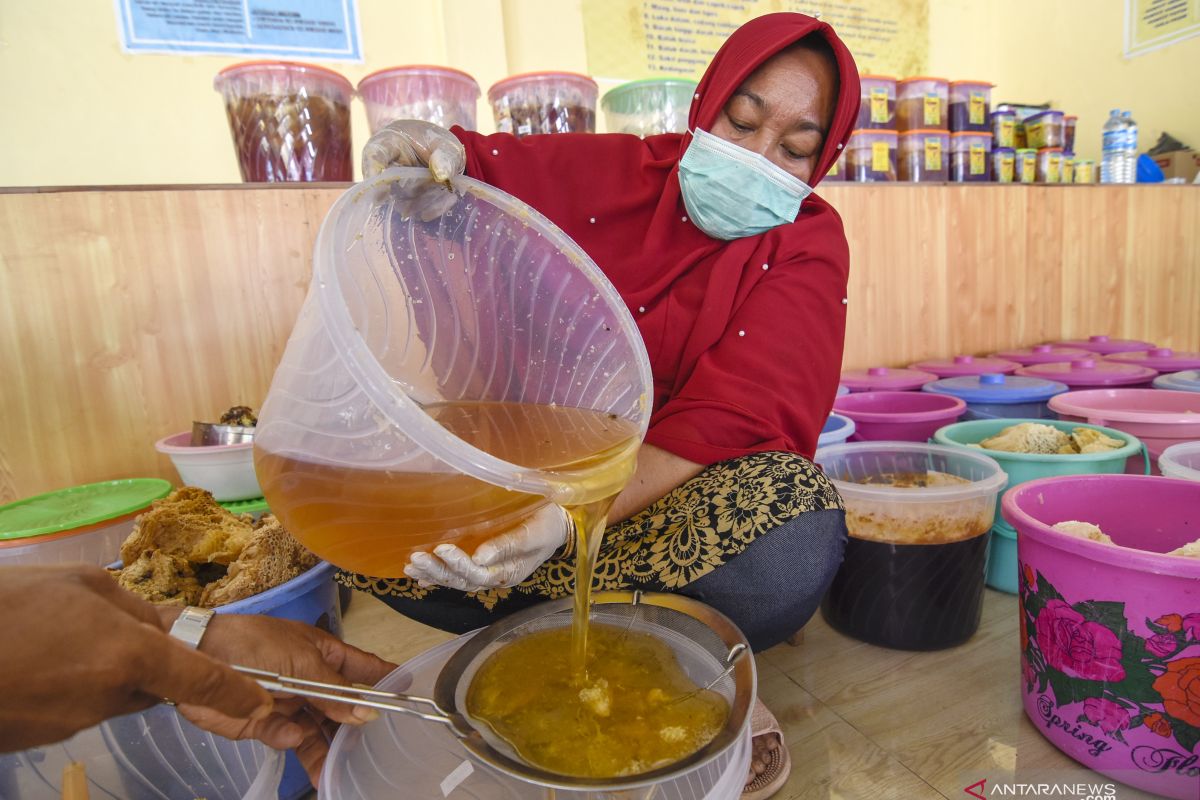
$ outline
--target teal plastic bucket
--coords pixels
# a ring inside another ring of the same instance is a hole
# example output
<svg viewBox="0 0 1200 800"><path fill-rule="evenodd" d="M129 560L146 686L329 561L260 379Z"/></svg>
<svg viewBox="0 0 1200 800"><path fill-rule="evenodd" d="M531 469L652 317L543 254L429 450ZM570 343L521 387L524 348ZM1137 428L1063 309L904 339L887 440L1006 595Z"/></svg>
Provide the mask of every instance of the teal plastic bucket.
<svg viewBox="0 0 1200 800"><path fill-rule="evenodd" d="M1070 421L1038 419L996 419L967 421L944 426L935 433L932 442L948 446L966 448L996 460L1009 478L1004 491L1031 480L1060 476L1096 474L1121 474L1125 472L1127 460L1141 455L1146 475L1150 473L1149 457L1142 442L1132 435L1116 429ZM1097 430L1112 438L1125 442L1121 448L1103 453L1068 455L1010 453L969 447L1023 421L1048 425L1068 433L1079 427ZM1002 591L1017 593L1016 531L1003 519L998 505L993 530L987 570L987 585Z"/></svg>

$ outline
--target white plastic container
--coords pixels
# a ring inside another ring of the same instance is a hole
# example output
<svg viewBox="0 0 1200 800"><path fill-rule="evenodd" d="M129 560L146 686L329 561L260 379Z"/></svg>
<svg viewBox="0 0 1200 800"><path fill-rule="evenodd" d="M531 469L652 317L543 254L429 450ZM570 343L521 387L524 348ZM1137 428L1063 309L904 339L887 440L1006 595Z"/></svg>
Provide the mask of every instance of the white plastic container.
<svg viewBox="0 0 1200 800"><path fill-rule="evenodd" d="M372 135L395 119L417 119L433 123L446 128L456 125L470 131L476 130L477 101L481 93L478 83L467 73L454 69L437 66L416 65L395 67L374 72L362 79L357 86L357 92L364 103Z"/></svg>
<svg viewBox="0 0 1200 800"><path fill-rule="evenodd" d="M167 495L171 490L170 482L158 479L129 479L83 485L22 499L0 507L0 566L80 563L105 566L118 560L121 545L132 531L136 517L154 501Z"/></svg>
<svg viewBox="0 0 1200 800"><path fill-rule="evenodd" d="M91 798L120 798L124 800L162 800L166 798L204 798L208 800L275 800L285 756L255 740L231 741L201 730L179 716L174 709L161 704L146 711L116 718L81 732L65 742L14 753L0 754L0 797L15 800L61 800L63 769L74 761L83 764Z"/></svg>
<svg viewBox="0 0 1200 800"><path fill-rule="evenodd" d="M190 445L191 431L186 431L160 439L155 446L156 450L169 456L180 477L183 484L202 488L212 493L216 501L233 501L257 498L263 496L254 470L252 442L229 445L197 446Z"/></svg>
<svg viewBox="0 0 1200 800"><path fill-rule="evenodd" d="M1158 466L1161 473L1164 477L1177 478L1200 482L1200 441L1178 443L1165 449L1161 454L1158 460Z"/></svg>

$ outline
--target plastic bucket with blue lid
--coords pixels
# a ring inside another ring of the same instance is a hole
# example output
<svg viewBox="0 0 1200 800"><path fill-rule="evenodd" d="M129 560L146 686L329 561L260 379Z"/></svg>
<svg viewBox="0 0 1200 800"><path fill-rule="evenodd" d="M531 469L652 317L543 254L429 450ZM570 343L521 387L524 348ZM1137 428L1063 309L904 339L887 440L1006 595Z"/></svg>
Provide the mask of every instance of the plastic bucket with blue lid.
<svg viewBox="0 0 1200 800"><path fill-rule="evenodd" d="M830 445L844 443L855 433L855 422L851 419L840 414L832 413L827 419L818 440L818 447L824 447Z"/></svg>
<svg viewBox="0 0 1200 800"><path fill-rule="evenodd" d="M1153 381L1153 387L1157 389L1180 391L1200 392L1200 370L1189 370L1171 374L1161 375Z"/></svg>
<svg viewBox="0 0 1200 800"><path fill-rule="evenodd" d="M1091 474L1120 474L1126 472L1129 459L1135 459L1144 473L1149 474L1149 458L1142 442L1132 435L1116 429L1082 423L1043 419L995 419L959 422L939 429L932 438L935 443L981 453L995 460L1009 477L1005 490L1029 481L1048 477ZM1077 428L1089 428L1125 443L1122 447L1108 452L1070 455L1014 453L982 449L973 446L1020 422L1032 422L1051 426L1068 434ZM1016 593L1018 584L1016 532L1002 516L998 505L994 524L987 571L987 585L1005 592Z"/></svg>
<svg viewBox="0 0 1200 800"><path fill-rule="evenodd" d="M940 379L924 386L923 391L954 396L963 400L968 405L962 420L1019 419L1052 419L1057 417L1048 407L1048 400L1052 397L1070 390L1066 384L1044 379L990 373L977 376L963 376Z"/></svg>

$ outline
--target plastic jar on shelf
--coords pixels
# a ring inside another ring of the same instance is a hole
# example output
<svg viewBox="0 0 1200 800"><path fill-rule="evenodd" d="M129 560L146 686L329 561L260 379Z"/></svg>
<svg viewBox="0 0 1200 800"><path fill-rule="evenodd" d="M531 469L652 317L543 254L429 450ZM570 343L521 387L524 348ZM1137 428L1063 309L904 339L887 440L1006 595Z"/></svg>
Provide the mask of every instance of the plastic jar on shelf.
<svg viewBox="0 0 1200 800"><path fill-rule="evenodd" d="M1064 150L1062 158L1061 183L1066 184L1074 184L1075 157L1074 153L1070 152Z"/></svg>
<svg viewBox="0 0 1200 800"><path fill-rule="evenodd" d="M1095 165L1092 159L1075 159L1074 180L1075 184L1091 184L1095 182Z"/></svg>
<svg viewBox="0 0 1200 800"><path fill-rule="evenodd" d="M857 129L880 129L895 130L897 83L896 77L877 75L861 75L860 80L861 101L857 125Z"/></svg>
<svg viewBox="0 0 1200 800"><path fill-rule="evenodd" d="M898 135L895 130L854 130L849 141L846 158L847 172L847 180L858 182L892 182L897 180L897 157Z"/></svg>
<svg viewBox="0 0 1200 800"><path fill-rule="evenodd" d="M1031 148L1020 148L1015 151L1014 176L1014 183L1031 184L1036 181L1038 158L1038 151Z"/></svg>
<svg viewBox="0 0 1200 800"><path fill-rule="evenodd" d="M642 137L668 133L682 133L687 131L687 119L697 85L695 81L676 78L654 78L627 82L607 92L601 102L608 132L634 134Z"/></svg>
<svg viewBox="0 0 1200 800"><path fill-rule="evenodd" d="M476 110L481 88L471 76L458 70L439 66L416 65L395 67L374 72L362 79L357 86L357 94L363 100L372 134L396 119L417 119L433 123L446 128L457 125L471 131L476 130Z"/></svg>
<svg viewBox="0 0 1200 800"><path fill-rule="evenodd" d="M948 130L948 115L949 83L946 79L929 77L911 77L898 81L896 93L896 127L901 132L929 129Z"/></svg>
<svg viewBox="0 0 1200 800"><path fill-rule="evenodd" d="M598 86L589 76L566 72L539 72L512 76L496 83L488 91L488 97L493 109L497 131L511 133L519 137L534 134L594 132Z"/></svg>
<svg viewBox="0 0 1200 800"><path fill-rule="evenodd" d="M1027 146L1034 149L1051 148L1062 148L1064 144L1064 135L1063 112L1055 110L1046 110L1026 118L1024 122Z"/></svg>
<svg viewBox="0 0 1200 800"><path fill-rule="evenodd" d="M1077 116L1072 115L1064 116L1064 150L1070 152L1074 151Z"/></svg>
<svg viewBox="0 0 1200 800"><path fill-rule="evenodd" d="M992 133L976 132L953 132L950 137L951 165L951 179L956 182L985 182L991 180L991 165Z"/></svg>
<svg viewBox="0 0 1200 800"><path fill-rule="evenodd" d="M949 86L949 123L951 132L986 132L990 130L989 119L991 104L990 98L993 85L988 82L963 80L951 82Z"/></svg>
<svg viewBox="0 0 1200 800"><path fill-rule="evenodd" d="M998 149L1003 148L1011 149L1015 147L1015 131L1017 123L1017 116L1015 111L1009 110L996 110L990 116L994 147Z"/></svg>
<svg viewBox="0 0 1200 800"><path fill-rule="evenodd" d="M1015 151L1011 148L997 148L992 150L991 157L992 180L999 183L1010 183L1014 182Z"/></svg>
<svg viewBox="0 0 1200 800"><path fill-rule="evenodd" d="M1063 152L1061 147L1047 147L1037 150L1037 165L1035 179L1037 183L1056 184L1061 182Z"/></svg>
<svg viewBox="0 0 1200 800"><path fill-rule="evenodd" d="M941 130L918 129L900 133L898 137L898 176L900 181L927 182L941 182L949 180L949 132Z"/></svg>

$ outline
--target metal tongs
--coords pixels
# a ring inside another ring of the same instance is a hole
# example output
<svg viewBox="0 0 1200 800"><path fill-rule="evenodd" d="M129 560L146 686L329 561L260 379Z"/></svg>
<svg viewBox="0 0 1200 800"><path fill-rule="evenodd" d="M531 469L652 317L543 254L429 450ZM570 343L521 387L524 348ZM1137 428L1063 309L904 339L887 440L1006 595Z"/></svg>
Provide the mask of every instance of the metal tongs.
<svg viewBox="0 0 1200 800"><path fill-rule="evenodd" d="M366 707L391 712L398 712L437 722L448 723L445 711L432 699L408 694L384 691L364 686L332 684L286 676L271 672L232 664L233 670L251 677L263 688L269 691ZM427 713L400 703L424 704L433 708L437 714Z"/></svg>

